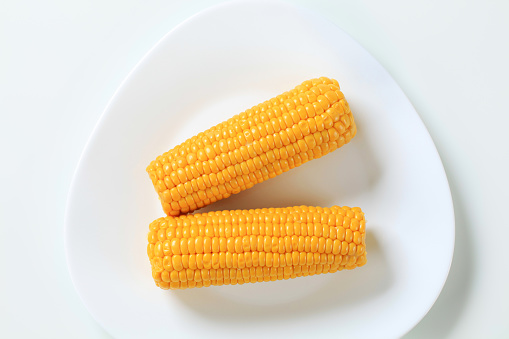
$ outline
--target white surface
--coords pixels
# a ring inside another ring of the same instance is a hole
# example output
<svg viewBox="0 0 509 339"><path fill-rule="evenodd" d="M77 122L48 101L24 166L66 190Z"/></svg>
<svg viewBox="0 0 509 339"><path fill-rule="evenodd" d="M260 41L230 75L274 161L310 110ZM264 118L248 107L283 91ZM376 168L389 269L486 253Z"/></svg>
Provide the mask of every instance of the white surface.
<svg viewBox="0 0 509 339"><path fill-rule="evenodd" d="M192 14L218 1L147 1L139 3L119 1L27 1L4 1L0 6L0 149L3 158L0 179L0 301L0 336L10 338L109 338L85 309L71 283L65 261L63 242L63 218L67 194L72 176L84 146L106 104L127 74L147 51L169 30ZM509 273L504 267L509 257L505 239L509 236L506 213L509 164L506 151L509 140L506 95L509 91L508 47L504 33L509 30L509 9L506 1L475 2L471 1L361 1L301 1L297 2L323 14L355 38L385 66L407 94L432 135L446 169L454 200L456 217L456 247L450 275L442 293L429 313L405 338L506 338L509 333L509 324L506 319L509 312Z"/></svg>
<svg viewBox="0 0 509 339"><path fill-rule="evenodd" d="M454 240L454 219L450 194L443 168L433 143L413 107L385 70L364 50L343 32L322 17L283 3L249 1L218 6L201 13L178 27L161 41L141 62L118 91L96 128L81 160L70 193L66 229L66 246L72 278L86 306L103 327L116 338L159 337L169 332L174 337L247 338L297 336L312 333L319 337L394 338L407 332L425 315L437 297L445 281L452 257ZM302 205L332 206L337 205L361 206L368 220L367 237L368 265L357 270L269 284L252 284L187 291L163 291L154 286L146 251L148 223L164 214L145 170L153 158L201 131L293 87L302 81L324 74L339 80L355 117L359 132L351 142L336 152L211 206L207 210L238 209Z"/></svg>

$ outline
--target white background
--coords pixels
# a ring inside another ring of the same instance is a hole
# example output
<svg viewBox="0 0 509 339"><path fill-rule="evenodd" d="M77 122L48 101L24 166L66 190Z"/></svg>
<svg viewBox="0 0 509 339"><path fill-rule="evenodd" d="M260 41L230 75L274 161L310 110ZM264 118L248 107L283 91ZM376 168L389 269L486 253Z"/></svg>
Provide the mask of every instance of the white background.
<svg viewBox="0 0 509 339"><path fill-rule="evenodd" d="M220 1L59 1L11 0L0 4L0 218L0 338L109 338L83 306L72 284L66 265L63 236L65 207L68 190L82 151L90 134L107 103L124 78L149 49L173 27L195 13ZM434 140L447 173L455 205L456 221L456 245L450 276L437 302L425 319L404 338L505 338L509 336L509 289L507 212L509 181L508 177L509 111L506 97L509 92L509 4L505 1L321 1L292 1L322 14L347 32L376 57L397 81L416 108Z"/></svg>

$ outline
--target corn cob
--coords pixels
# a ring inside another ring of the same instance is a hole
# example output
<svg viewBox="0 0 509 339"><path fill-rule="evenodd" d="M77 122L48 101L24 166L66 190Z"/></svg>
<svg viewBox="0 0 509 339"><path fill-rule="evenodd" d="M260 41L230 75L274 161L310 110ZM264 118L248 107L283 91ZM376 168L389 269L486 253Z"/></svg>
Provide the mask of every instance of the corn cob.
<svg viewBox="0 0 509 339"><path fill-rule="evenodd" d="M297 207L223 211L160 218L152 222L149 227L147 252L151 263L153 279L158 287L165 289L182 289L215 285L232 285L250 282L272 281L324 273L331 273L344 269L351 269L366 264L365 237L365 221L364 214L359 207L350 208L334 206L330 208L299 206Z"/></svg>
<svg viewBox="0 0 509 339"><path fill-rule="evenodd" d="M147 170L166 214L174 216L192 211L228 197L309 161L327 154L349 142L356 135L356 126L348 104L339 88L338 81L322 77L304 82L293 89L243 112L189 139L152 161Z"/></svg>

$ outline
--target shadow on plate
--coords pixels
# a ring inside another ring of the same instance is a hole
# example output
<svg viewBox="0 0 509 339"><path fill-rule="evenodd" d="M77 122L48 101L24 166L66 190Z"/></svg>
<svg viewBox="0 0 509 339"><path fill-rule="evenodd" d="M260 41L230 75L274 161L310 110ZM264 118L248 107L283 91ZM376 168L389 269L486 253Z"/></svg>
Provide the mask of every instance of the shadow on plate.
<svg viewBox="0 0 509 339"><path fill-rule="evenodd" d="M177 291L168 294L169 302L179 302L191 309L197 314L216 322L226 321L251 322L255 317L257 321L290 320L303 317L308 315L342 309L348 310L354 305L382 294L392 285L393 279L390 266L373 232L368 232L367 237L368 261L365 266L350 271L345 270L334 273L265 283L259 283L230 286L223 286Z"/></svg>
<svg viewBox="0 0 509 339"><path fill-rule="evenodd" d="M453 174L452 167L447 161L447 157L442 157L446 173L449 173L448 179L451 192L454 203L455 223L455 247L450 271L442 292L429 312L416 327L407 334L404 338L446 338L454 330L466 309L472 293L472 280L474 276L476 267L472 265L474 249L474 242L472 238L472 230L476 228L472 223L472 213L471 209L466 208L464 197L468 195L462 184L458 181L458 177Z"/></svg>

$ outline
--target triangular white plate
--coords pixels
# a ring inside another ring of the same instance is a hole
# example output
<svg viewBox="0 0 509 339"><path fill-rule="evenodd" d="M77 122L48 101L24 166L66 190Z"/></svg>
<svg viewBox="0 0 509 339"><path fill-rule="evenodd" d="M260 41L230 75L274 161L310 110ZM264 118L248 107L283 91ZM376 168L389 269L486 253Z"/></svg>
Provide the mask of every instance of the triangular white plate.
<svg viewBox="0 0 509 339"><path fill-rule="evenodd" d="M244 1L223 4L197 14L167 34L140 62L117 91L95 129L83 154L70 191L66 219L66 247L70 272L77 290L92 315L109 333L118 338L317 338L323 336L339 338L393 338L405 334L425 315L439 295L448 274L454 248L454 216L449 188L441 162L432 140L415 110L393 79L377 61L343 31L325 19L303 9L274 1ZM366 212L368 264L355 270L285 281L173 291L162 291L153 283L146 251L148 223L164 215L145 169L151 160L187 138L252 106L292 88L304 80L323 75L337 79L350 105L358 126L358 133L351 143L336 151L203 210L315 205L324 206L338 205L359 206Z"/></svg>

